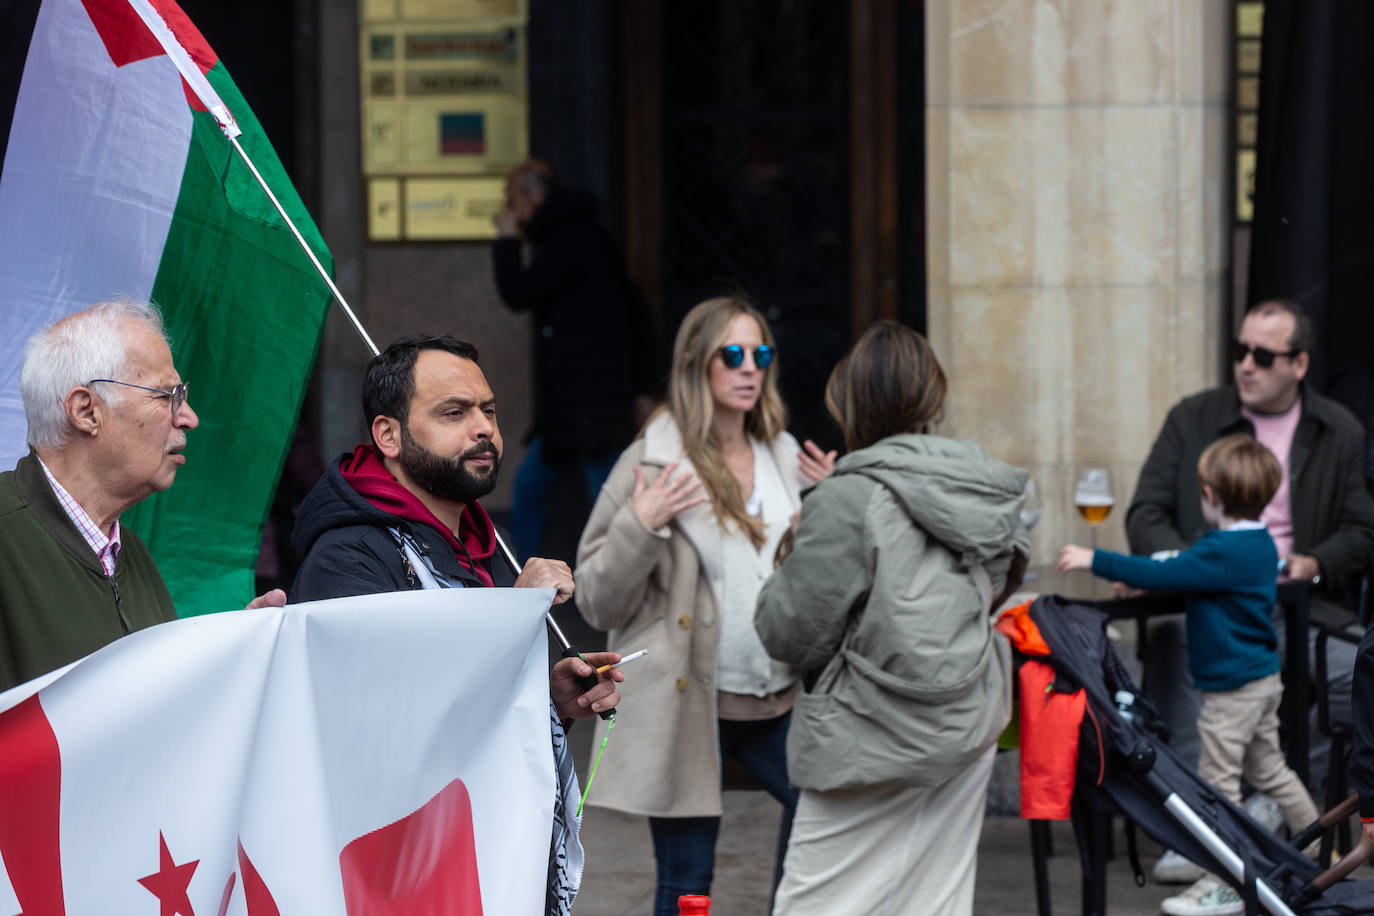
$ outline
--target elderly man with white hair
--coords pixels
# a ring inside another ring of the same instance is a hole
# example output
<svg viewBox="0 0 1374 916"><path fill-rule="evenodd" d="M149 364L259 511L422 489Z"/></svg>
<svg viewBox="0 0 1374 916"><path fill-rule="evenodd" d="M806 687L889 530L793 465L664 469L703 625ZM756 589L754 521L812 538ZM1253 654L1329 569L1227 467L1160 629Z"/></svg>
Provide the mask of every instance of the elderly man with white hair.
<svg viewBox="0 0 1374 916"><path fill-rule="evenodd" d="M130 632L176 618L173 602L144 543L118 522L121 514L153 493L170 488L181 465L188 432L200 422L187 400L187 390L174 365L159 312L148 304L122 300L102 303L62 319L33 335L26 348L20 381L31 451L11 471L0 474L0 656L0 691L41 675L92 652ZM255 600L249 607L284 604L285 594L277 589Z"/></svg>

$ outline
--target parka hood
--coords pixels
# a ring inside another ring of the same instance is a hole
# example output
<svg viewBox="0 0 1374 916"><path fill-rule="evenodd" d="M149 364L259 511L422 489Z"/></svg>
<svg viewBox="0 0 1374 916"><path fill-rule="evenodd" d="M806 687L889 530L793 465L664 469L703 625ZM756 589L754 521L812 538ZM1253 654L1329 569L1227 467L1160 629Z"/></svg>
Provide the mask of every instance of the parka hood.
<svg viewBox="0 0 1374 916"><path fill-rule="evenodd" d="M1020 516L1027 473L990 457L976 442L921 434L893 435L847 455L836 464L834 475L857 474L871 478L889 490L913 522L969 562L984 562L1006 553L1008 543L1018 552L1029 555L1029 537Z"/></svg>

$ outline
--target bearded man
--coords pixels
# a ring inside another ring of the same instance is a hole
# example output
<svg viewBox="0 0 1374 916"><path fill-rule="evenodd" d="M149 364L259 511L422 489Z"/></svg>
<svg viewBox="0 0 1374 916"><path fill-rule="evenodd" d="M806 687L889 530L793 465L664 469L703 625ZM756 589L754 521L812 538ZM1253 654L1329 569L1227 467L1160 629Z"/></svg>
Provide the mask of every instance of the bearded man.
<svg viewBox="0 0 1374 916"><path fill-rule="evenodd" d="M301 505L293 533L294 547L305 558L291 591L293 601L303 601L423 588L508 586L557 589L556 604L567 600L574 591L572 572L564 561L531 558L519 574L498 551L495 526L478 500L495 489L502 453L495 398L478 363L478 352L472 344L446 335L417 334L394 341L368 365L362 391L363 410L373 438L335 461ZM614 653L588 653L584 659L561 659L551 673L551 697L562 719L589 716L618 703L617 678L605 678L585 693L575 677L591 675L593 666L619 661Z"/></svg>
<svg viewBox="0 0 1374 916"><path fill-rule="evenodd" d="M478 500L495 489L502 453L495 398L479 365L475 346L447 335L410 335L393 342L369 364L362 389L363 412L371 432L372 444L361 444L334 463L300 506L292 543L305 559L292 588L293 600L300 601L417 589L506 586L556 589L555 604L567 600L575 590L571 571L564 561L530 558L519 574L498 550L496 528ZM577 836L577 820L568 809L580 794L564 730L571 719L588 717L618 704L623 673L613 668L586 691L579 679L593 675L593 667L620 661L618 653L605 652L558 660L550 674L550 732L558 785L554 798L545 913L554 916L568 913L580 882L581 849Z"/></svg>

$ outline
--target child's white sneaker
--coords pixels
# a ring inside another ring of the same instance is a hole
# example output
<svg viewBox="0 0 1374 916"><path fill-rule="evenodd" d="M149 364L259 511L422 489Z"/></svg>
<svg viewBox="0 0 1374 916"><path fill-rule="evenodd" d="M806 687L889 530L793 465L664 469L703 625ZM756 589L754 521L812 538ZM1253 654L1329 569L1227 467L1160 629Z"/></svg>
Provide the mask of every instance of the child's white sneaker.
<svg viewBox="0 0 1374 916"><path fill-rule="evenodd" d="M1244 913L1244 904L1237 891L1210 875L1205 875L1181 894L1167 898L1161 904L1161 911L1169 916L1227 916Z"/></svg>
<svg viewBox="0 0 1374 916"><path fill-rule="evenodd" d="M1204 869L1198 866L1183 856L1171 850L1166 850L1153 866L1151 874L1154 882L1161 884L1188 884L1196 881L1205 874Z"/></svg>
<svg viewBox="0 0 1374 916"><path fill-rule="evenodd" d="M1261 792L1255 792L1245 799L1242 805L1243 809L1250 818L1270 832L1276 833L1284 825L1284 817L1277 801Z"/></svg>

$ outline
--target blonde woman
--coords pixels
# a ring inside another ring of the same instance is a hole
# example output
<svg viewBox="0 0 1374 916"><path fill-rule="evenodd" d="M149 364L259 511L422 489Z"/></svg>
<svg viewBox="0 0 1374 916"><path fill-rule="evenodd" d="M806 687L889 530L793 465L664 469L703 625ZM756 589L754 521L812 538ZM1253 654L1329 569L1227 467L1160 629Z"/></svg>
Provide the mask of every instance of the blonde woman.
<svg viewBox="0 0 1374 916"><path fill-rule="evenodd" d="M835 459L808 441L805 452L785 430L786 412L778 393L776 351L766 320L755 308L737 298L716 298L697 305L684 319L675 342L667 403L650 419L641 435L619 459L598 499L579 546L576 571L578 607L592 626L609 631L609 647L626 651L649 649L636 671L636 690L621 701L619 721L590 803L649 817L658 869L655 916L676 915L678 895L710 892L721 807L721 761L735 758L784 806L778 852L784 850L796 799L786 771L785 739L797 677L789 667L768 658L751 622L758 590L771 571L776 546L798 508L800 487L825 476Z"/></svg>

